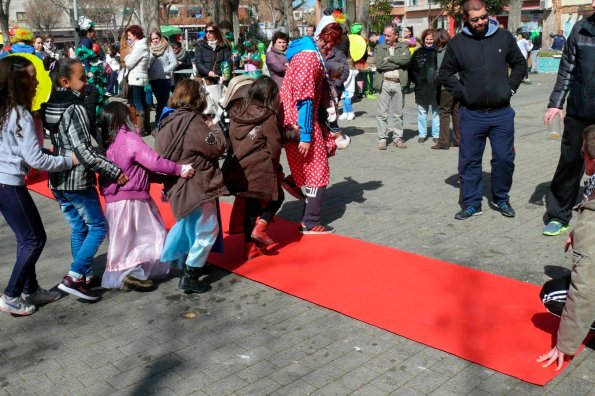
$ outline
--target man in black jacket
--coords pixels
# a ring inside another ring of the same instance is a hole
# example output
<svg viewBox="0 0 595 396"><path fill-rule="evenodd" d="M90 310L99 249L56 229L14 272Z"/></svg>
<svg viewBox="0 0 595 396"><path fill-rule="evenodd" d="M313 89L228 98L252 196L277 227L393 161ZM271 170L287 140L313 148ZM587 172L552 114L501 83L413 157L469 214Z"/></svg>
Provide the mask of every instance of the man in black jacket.
<svg viewBox="0 0 595 396"><path fill-rule="evenodd" d="M465 25L462 32L456 35L449 43L439 72L440 80L450 94L461 101L460 112L461 137L459 156L459 173L461 192L462 210L455 215L455 219L462 220L481 214L482 192L482 159L487 137L492 145L492 157L491 188L494 207L505 216L514 217L515 213L509 202L509 196L514 168L514 112L510 105L510 99L518 88L524 77L527 64L513 37L508 31L498 28L498 21L489 19L484 0L469 0L464 5Z"/></svg>
<svg viewBox="0 0 595 396"><path fill-rule="evenodd" d="M580 182L584 172L584 166L581 152L583 143L582 132L589 125L595 123L595 13L580 21L575 24L564 47L556 83L550 97L547 111L544 116L544 122L549 125L555 116L564 117L564 128L562 139L560 158L546 200L547 213L545 217L546 225L543 230L544 235L555 236L568 230L568 225L572 216L572 207L576 204L579 192ZM567 113L565 117L562 109L567 93L568 95ZM595 10L595 0L591 3Z"/></svg>

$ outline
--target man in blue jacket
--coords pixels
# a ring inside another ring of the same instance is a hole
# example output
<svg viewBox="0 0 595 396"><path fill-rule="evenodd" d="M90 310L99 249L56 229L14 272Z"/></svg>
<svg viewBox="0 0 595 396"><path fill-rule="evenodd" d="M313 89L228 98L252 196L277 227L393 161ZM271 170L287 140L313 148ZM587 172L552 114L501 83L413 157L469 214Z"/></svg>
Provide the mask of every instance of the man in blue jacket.
<svg viewBox="0 0 595 396"><path fill-rule="evenodd" d="M494 208L507 217L514 217L515 213L509 202L509 192L511 187L514 168L514 119L515 113L510 106L510 100L524 78L527 64L513 36L507 31L498 27L498 21L490 19L483 0L468 0L464 5L465 27L449 43L439 72L440 80L450 94L461 101L460 112L461 137L459 156L459 174L461 190L462 210L455 215L455 219L462 220L481 214L482 192L482 158L486 143L486 137L490 139L492 150L491 194Z"/></svg>

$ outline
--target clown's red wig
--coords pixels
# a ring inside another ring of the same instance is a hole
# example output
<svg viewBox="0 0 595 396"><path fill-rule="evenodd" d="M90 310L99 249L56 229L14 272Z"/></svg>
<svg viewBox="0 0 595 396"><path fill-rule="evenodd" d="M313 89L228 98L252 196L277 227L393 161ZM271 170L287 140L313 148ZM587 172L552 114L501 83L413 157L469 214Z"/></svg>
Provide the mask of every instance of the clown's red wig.
<svg viewBox="0 0 595 396"><path fill-rule="evenodd" d="M342 36L343 32L340 24L336 23L330 23L323 28L318 38L321 39L328 43L337 44L340 40Z"/></svg>

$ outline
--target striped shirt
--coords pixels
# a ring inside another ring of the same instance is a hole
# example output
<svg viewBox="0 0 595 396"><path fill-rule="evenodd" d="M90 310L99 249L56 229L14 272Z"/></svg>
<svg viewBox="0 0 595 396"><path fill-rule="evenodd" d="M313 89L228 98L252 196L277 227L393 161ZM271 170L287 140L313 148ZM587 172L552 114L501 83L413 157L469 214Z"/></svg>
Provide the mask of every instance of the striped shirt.
<svg viewBox="0 0 595 396"><path fill-rule="evenodd" d="M43 116L44 126L49 130L55 155L67 157L74 153L81 164L67 171L49 173L49 188L56 190L75 191L95 188L96 182L95 172L110 180L117 180L121 172L120 168L93 149L89 128L90 122L80 93L68 89L58 88L51 96L49 101L43 107Z"/></svg>

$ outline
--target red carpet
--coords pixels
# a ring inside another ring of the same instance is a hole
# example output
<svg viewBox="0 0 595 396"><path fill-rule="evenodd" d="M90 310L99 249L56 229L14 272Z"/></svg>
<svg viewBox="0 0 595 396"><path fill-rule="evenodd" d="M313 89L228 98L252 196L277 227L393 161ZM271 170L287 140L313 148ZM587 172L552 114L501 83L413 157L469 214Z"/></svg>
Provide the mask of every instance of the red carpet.
<svg viewBox="0 0 595 396"><path fill-rule="evenodd" d="M225 254L212 254L210 261L237 274L383 329L455 355L500 372L534 384L543 385L560 373L551 368L544 369L534 360L553 346L558 320L546 312L538 297L540 287L530 284L398 250L338 235L318 236L299 236L296 224L279 219L272 224L270 234L279 243L271 256L263 256L244 263L242 235L225 236ZM174 221L168 205L155 198L169 229ZM29 183L29 189L50 197L46 180ZM225 231L231 209L230 205L221 204ZM159 197L159 187L154 185L153 196Z"/></svg>

